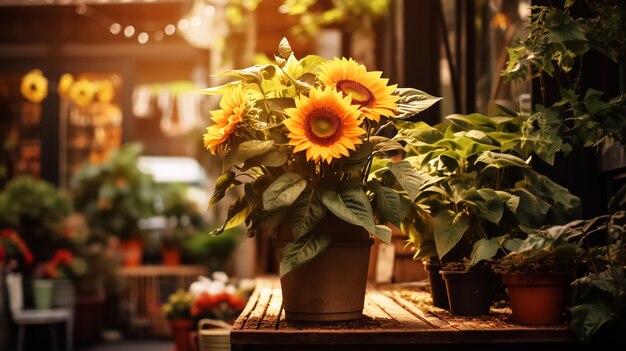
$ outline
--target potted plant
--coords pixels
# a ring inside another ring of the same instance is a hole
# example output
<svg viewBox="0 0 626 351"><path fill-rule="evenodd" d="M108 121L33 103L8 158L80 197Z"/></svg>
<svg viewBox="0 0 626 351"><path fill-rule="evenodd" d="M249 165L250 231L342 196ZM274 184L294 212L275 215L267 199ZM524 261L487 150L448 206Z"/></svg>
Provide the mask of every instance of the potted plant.
<svg viewBox="0 0 626 351"><path fill-rule="evenodd" d="M55 249L68 240L64 237L63 226L65 220L72 210L70 199L66 194L45 181L36 179L29 176L20 176L11 180L0 195L0 228L12 228L18 233L32 253L34 264L51 259Z"/></svg>
<svg viewBox="0 0 626 351"><path fill-rule="evenodd" d="M177 292L169 296L168 301L163 306L163 311L169 321L175 344L175 351L189 351L193 350L190 341L190 334L195 328L195 323L191 316L191 308L194 302L193 294L184 290L180 289Z"/></svg>
<svg viewBox="0 0 626 351"><path fill-rule="evenodd" d="M212 154L224 155L223 173L218 179L210 205L220 201L230 189L242 185L244 191L231 204L224 225L211 234L217 234L226 229L246 222L250 236L263 229L278 234L278 242L283 243L280 273L287 319L322 320L358 319L362 314L372 234L389 243L391 234L390 228L376 223L386 223L389 216L399 224L403 210L404 191L368 181L372 160L378 157L385 158L385 151L402 149L402 145L381 135L386 128L431 106L437 99L414 89L398 90L376 72L367 72L365 67L350 59L327 60L315 55L296 60L287 41L282 40L275 63L222 73L237 80L224 86L206 89L206 93L223 94L219 110L211 112L214 125L209 126L204 137L204 145ZM400 176L407 178L416 171L410 170ZM374 209L379 216L375 221Z"/></svg>
<svg viewBox="0 0 626 351"><path fill-rule="evenodd" d="M60 307L73 308L75 300L74 287L72 281L86 272L87 268L85 261L81 258L75 256L69 249L57 249L50 260L39 264L34 273L35 278L33 282L34 289L35 305L37 309L48 309L52 307Z"/></svg>
<svg viewBox="0 0 626 351"><path fill-rule="evenodd" d="M402 226L417 247L416 259L434 257L444 264L442 273L446 283L451 311L455 314L485 314L489 312L493 287L488 260L494 257L506 238L525 237L524 228L537 228L547 223L563 223L576 213L580 200L562 187L539 174L530 167L528 160L529 147L521 138L521 119L512 117L492 118L477 114L467 116L455 115L448 116L445 122L435 127L420 124L401 130L400 135L407 140L408 156L406 160L419 170L422 181L416 203L427 208L432 218L432 227L422 228L415 225L425 222L420 218L407 217ZM461 286L466 286L473 294L456 293L456 289L449 289L458 282ZM455 295L461 299L457 305Z"/></svg>
<svg viewBox="0 0 626 351"><path fill-rule="evenodd" d="M526 239L522 240L517 239L515 243L511 243L507 246L514 249L511 253L497 261L493 267L495 272L501 274L503 282L506 287L510 302L514 321L519 324L536 325L547 325L560 323L563 319L567 298L568 287L573 279L576 271L576 261L580 250L575 244L568 241L567 235L571 230L571 225L581 222L577 221L567 225L547 227L529 234Z"/></svg>
<svg viewBox="0 0 626 351"><path fill-rule="evenodd" d="M204 229L206 225L202 216L195 203L186 197L186 193L187 189L185 185L174 183L166 183L158 187L158 199L162 207L162 211L156 211L165 219L165 225L161 234L161 251L164 265L179 265L182 258L182 251L187 240L200 229Z"/></svg>
<svg viewBox="0 0 626 351"><path fill-rule="evenodd" d="M70 184L76 209L85 216L90 229L97 235L112 235L119 239L125 265L139 265L142 259L143 249L139 220L150 217L154 212L154 182L151 176L141 171L137 164L141 148L140 144L128 144L112 154L110 158L101 164L89 164L82 168L72 179Z"/></svg>

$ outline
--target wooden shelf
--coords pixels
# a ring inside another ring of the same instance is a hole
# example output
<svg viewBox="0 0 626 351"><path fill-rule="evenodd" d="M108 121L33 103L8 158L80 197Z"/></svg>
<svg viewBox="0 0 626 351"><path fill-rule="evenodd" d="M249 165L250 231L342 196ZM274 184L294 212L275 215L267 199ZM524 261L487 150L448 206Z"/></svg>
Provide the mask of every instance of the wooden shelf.
<svg viewBox="0 0 626 351"><path fill-rule="evenodd" d="M257 279L257 286L245 309L235 323L231 333L232 350L287 350L296 348L300 350L327 349L355 350L424 349L444 350L466 349L470 346L496 350L507 344L507 350L523 347L535 350L548 349L559 349L563 346L577 345L565 325L530 327L512 324L510 308L493 309L489 316L465 317L453 316L448 311L432 306L425 284L393 284L368 286L364 310L364 317L358 320L342 322L323 323L286 321L282 305L282 296L279 280L275 278Z"/></svg>

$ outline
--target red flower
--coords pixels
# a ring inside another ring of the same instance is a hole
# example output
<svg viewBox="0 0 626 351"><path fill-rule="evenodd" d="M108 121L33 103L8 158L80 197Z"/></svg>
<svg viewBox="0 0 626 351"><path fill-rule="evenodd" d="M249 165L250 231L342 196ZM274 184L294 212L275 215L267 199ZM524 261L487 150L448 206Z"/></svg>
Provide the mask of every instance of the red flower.
<svg viewBox="0 0 626 351"><path fill-rule="evenodd" d="M238 295L228 295L228 302L232 309L237 310L235 311L240 311L244 309L247 303L244 298Z"/></svg>
<svg viewBox="0 0 626 351"><path fill-rule="evenodd" d="M59 264L70 265L73 259L73 257L72 253L68 250L65 249L61 249L56 251L52 261L55 265Z"/></svg>

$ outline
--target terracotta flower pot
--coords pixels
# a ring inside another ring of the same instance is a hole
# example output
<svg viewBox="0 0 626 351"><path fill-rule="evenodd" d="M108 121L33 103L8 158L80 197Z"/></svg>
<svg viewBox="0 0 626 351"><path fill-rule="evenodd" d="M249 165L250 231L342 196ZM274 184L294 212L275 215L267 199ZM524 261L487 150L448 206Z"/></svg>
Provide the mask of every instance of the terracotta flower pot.
<svg viewBox="0 0 626 351"><path fill-rule="evenodd" d="M446 285L450 312L455 315L485 315L489 313L495 288L494 280L492 274L486 272L468 271L440 271Z"/></svg>
<svg viewBox="0 0 626 351"><path fill-rule="evenodd" d="M177 266L181 264L181 252L179 248L162 248L161 252L163 261L163 264L167 266Z"/></svg>
<svg viewBox="0 0 626 351"><path fill-rule="evenodd" d="M170 326L174 340L175 346L175 351L193 351L191 343L191 333L195 328L195 324L193 320L187 319L173 319L169 320Z"/></svg>
<svg viewBox="0 0 626 351"><path fill-rule="evenodd" d="M137 266L141 265L143 253L143 246L142 242L138 239L131 239L120 242L120 249L122 250L123 258L123 262L124 266Z"/></svg>
<svg viewBox="0 0 626 351"><path fill-rule="evenodd" d="M532 325L545 325L556 324L562 322L566 305L566 301L569 284L571 280L567 274L550 273L544 274L502 274L503 281L506 286L510 301L514 321L519 324Z"/></svg>
<svg viewBox="0 0 626 351"><path fill-rule="evenodd" d="M370 250L373 241L370 237L368 232L361 227L353 225L329 215L312 230L316 232L324 231L332 236L333 240L329 247L321 254L303 265L292 270L281 278L281 283L285 315L288 320L315 321L334 321L356 319L362 317L367 279Z"/></svg>

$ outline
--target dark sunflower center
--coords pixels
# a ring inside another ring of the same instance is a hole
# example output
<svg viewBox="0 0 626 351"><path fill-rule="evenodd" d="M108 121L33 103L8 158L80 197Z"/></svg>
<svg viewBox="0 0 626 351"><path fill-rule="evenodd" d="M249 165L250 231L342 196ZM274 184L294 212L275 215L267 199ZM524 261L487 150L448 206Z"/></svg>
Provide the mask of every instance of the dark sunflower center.
<svg viewBox="0 0 626 351"><path fill-rule="evenodd" d="M368 107L372 105L375 101L375 97L369 89L363 85L357 82L350 80L341 80L336 83L337 90L347 95L351 96L353 105L359 105L363 107Z"/></svg>
<svg viewBox="0 0 626 351"><path fill-rule="evenodd" d="M312 142L319 145L326 146L331 145L340 138L343 126L341 120L335 111L325 108L318 108L309 113L305 125L305 132L308 139Z"/></svg>
<svg viewBox="0 0 626 351"><path fill-rule="evenodd" d="M34 92L38 90L37 87L37 86L34 82L30 84L30 90Z"/></svg>

